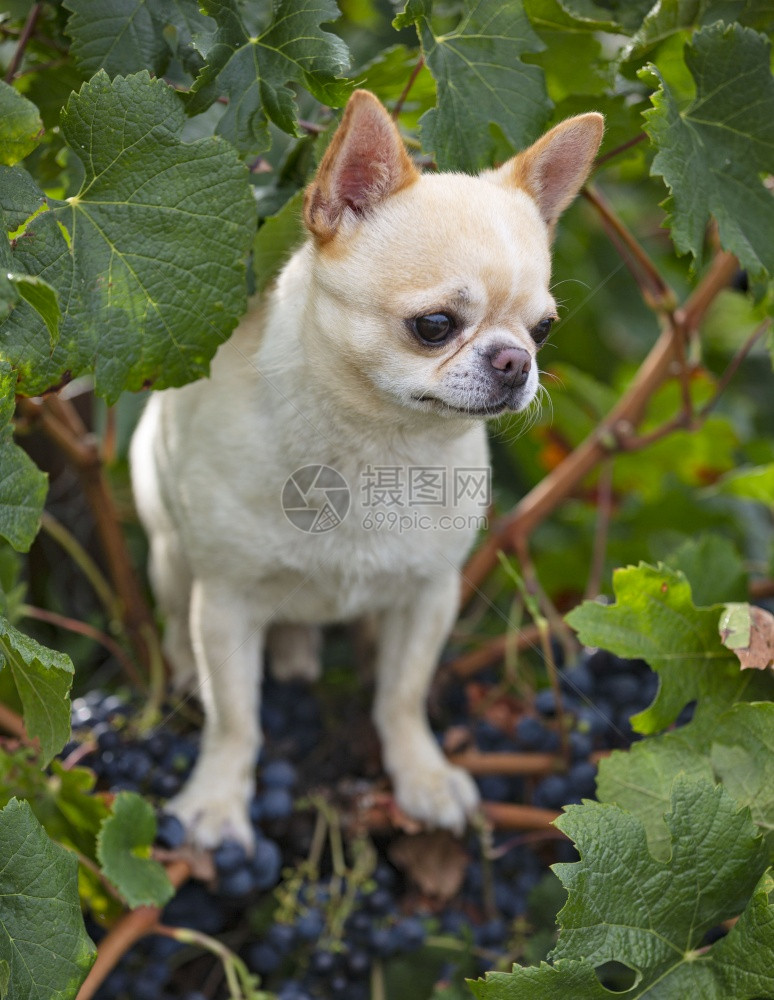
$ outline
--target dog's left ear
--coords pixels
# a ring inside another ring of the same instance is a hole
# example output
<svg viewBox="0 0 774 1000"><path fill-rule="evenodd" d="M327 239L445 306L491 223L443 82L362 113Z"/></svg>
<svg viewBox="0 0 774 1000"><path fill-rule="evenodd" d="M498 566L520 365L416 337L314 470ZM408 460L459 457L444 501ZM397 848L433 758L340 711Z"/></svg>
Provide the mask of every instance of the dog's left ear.
<svg viewBox="0 0 774 1000"><path fill-rule="evenodd" d="M408 156L397 128L382 104L369 92L357 89L350 98L341 122L330 143L313 180L306 190L304 202L304 221L311 233L323 242L333 237L347 210L361 216L392 194L414 182L420 174Z"/></svg>
<svg viewBox="0 0 774 1000"><path fill-rule="evenodd" d="M560 215L576 196L589 172L603 136L604 119L601 114L593 112L571 117L557 125L526 150L509 160L493 173L495 178L505 185L522 188L533 197L547 226L552 231Z"/></svg>

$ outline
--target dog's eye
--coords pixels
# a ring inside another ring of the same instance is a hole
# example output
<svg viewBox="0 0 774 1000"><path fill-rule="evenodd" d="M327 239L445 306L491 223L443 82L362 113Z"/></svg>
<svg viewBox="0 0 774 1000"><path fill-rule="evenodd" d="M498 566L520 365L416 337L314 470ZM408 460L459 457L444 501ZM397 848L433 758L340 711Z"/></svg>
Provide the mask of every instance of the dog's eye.
<svg viewBox="0 0 774 1000"><path fill-rule="evenodd" d="M443 313L434 313L415 318L412 322L413 330L422 341L431 344L440 344L450 336L455 330L455 321L450 315Z"/></svg>
<svg viewBox="0 0 774 1000"><path fill-rule="evenodd" d="M531 332L531 335L536 344L540 345L546 340L555 321L556 318L550 317L543 320L534 327Z"/></svg>

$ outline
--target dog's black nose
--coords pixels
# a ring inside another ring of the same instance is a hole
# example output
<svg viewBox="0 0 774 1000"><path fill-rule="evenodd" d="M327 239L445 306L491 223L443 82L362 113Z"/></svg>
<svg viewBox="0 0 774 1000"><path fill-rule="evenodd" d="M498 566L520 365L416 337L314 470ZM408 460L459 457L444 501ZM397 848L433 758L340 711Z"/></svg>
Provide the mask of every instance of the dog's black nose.
<svg viewBox="0 0 774 1000"><path fill-rule="evenodd" d="M531 367L531 358L526 350L517 347L497 348L489 357L490 362L499 381L511 388L517 388L522 386L526 383Z"/></svg>

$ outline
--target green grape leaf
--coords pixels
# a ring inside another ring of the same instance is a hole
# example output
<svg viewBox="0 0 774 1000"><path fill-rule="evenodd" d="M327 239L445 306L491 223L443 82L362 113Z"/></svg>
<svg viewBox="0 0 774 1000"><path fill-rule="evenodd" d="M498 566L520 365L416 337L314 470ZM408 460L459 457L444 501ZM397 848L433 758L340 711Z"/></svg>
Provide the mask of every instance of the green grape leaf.
<svg viewBox="0 0 774 1000"><path fill-rule="evenodd" d="M734 21L764 30L770 30L774 14L774 6L770 0L686 0L661 0L648 13L623 54L623 60L641 59L644 54L677 32L722 20L728 23Z"/></svg>
<svg viewBox="0 0 774 1000"><path fill-rule="evenodd" d="M20 167L9 168L0 165L0 208L9 232L14 232L27 220L46 206L45 197L27 171ZM3 266L10 266L4 257ZM0 248L0 253L5 252Z"/></svg>
<svg viewBox="0 0 774 1000"><path fill-rule="evenodd" d="M0 868L0 962L7 963L9 995L15 1000L67 1000L75 996L94 960L96 950L85 930L77 889L77 861L75 855L51 841L33 815L28 803L12 799L0 813L0 842L3 846Z"/></svg>
<svg viewBox="0 0 774 1000"><path fill-rule="evenodd" d="M37 533L47 490L47 476L39 470L31 459L13 440L12 423L16 377L9 365L0 360L0 537L4 538L18 551L27 552Z"/></svg>
<svg viewBox="0 0 774 1000"><path fill-rule="evenodd" d="M530 24L521 4L505 0L465 0L462 19L453 31L436 34L431 23L431 0L409 0L404 11L394 22L396 27L416 26L426 63L437 84L438 106L427 112L420 121L422 147L434 155L439 168L474 172L490 165L499 146L493 125L514 148L520 149L536 138L550 114L551 106L541 68L521 61L523 53L540 51L545 47Z"/></svg>
<svg viewBox="0 0 774 1000"><path fill-rule="evenodd" d="M262 30L252 33L245 24L237 0L203 0L202 10L216 21L218 29L206 63L193 85L188 106L189 113L197 114L209 107L222 93L229 97L228 105L216 129L243 153L256 153L268 149L271 144L268 121L291 135L299 135L294 91L287 84L300 83L322 103L336 107L345 103L353 84L341 78L349 65L349 50L342 40L321 28L321 24L335 20L341 15L334 0L276 0L271 21Z"/></svg>
<svg viewBox="0 0 774 1000"><path fill-rule="evenodd" d="M641 821L615 805L595 804L569 808L555 823L576 843L582 861L553 867L569 894L559 918L561 933L552 958L573 958L580 954L594 964L615 960L641 971L652 983L667 976L679 976L708 928L742 912L767 866L768 851L746 808L741 809L724 787L680 776L674 781L666 822L670 835L670 857L663 863L650 855ZM594 898L594 884L605 885L604 899ZM600 908L605 912L604 922L599 919Z"/></svg>
<svg viewBox="0 0 774 1000"><path fill-rule="evenodd" d="M152 806L138 795L131 792L121 792L115 798L111 814L104 821L97 840L97 855L104 872L132 908L142 905L163 905L174 895L174 889L162 865L150 858L150 848L156 836L156 820Z"/></svg>
<svg viewBox="0 0 774 1000"><path fill-rule="evenodd" d="M183 47L190 46L200 37L206 38L214 32L214 22L199 11L195 0L106 0L66 0L64 7L71 12L66 29L72 40L71 50L81 70L88 76L103 68L111 77L150 69L158 76L165 71L173 54Z"/></svg>
<svg viewBox="0 0 774 1000"><path fill-rule="evenodd" d="M16 308L0 328L5 339L3 352L19 373L19 389L31 396L71 376L94 370L96 389L112 401L125 389L138 389L152 381L159 388L183 384L207 373L211 356L231 331L245 307L245 260L253 234L254 206L245 169L228 146L216 137L185 143L178 138L185 119L181 101L170 87L144 73L111 81L102 70L76 94L72 95L62 116L62 133L71 150L82 159L86 173L79 194L36 215L16 237L13 253L15 269L41 276L58 291L62 313L59 342L52 353L46 327L25 303Z"/></svg>
<svg viewBox="0 0 774 1000"><path fill-rule="evenodd" d="M261 292L276 275L289 258L291 253L300 246L307 234L301 215L304 192L299 191L285 203L278 213L268 218L259 229L253 244L253 264L257 292Z"/></svg>
<svg viewBox="0 0 774 1000"><path fill-rule="evenodd" d="M6 82L0 81L0 163L11 166L28 155L39 143L42 136L43 127L39 112L35 105Z"/></svg>
<svg viewBox="0 0 774 1000"><path fill-rule="evenodd" d="M73 664L67 655L43 646L8 623L4 618L0 618L0 671L6 666L10 672L23 708L23 716L28 735L39 740L42 764L47 764L64 745L70 735L70 704L69 693L73 675Z"/></svg>
<svg viewBox="0 0 774 1000"><path fill-rule="evenodd" d="M693 604L690 585L685 576L662 565L655 567L640 562L639 566L616 570L612 581L617 603L606 607L593 601L586 601L567 615L567 622L578 631L583 644L607 648L619 656L644 659L660 676L659 692L651 706L632 718L632 724L638 732L651 733L664 728L674 721L684 705L705 695L723 697L738 681L738 667L731 652L722 645L717 631L722 606L698 607Z"/></svg>
<svg viewBox="0 0 774 1000"><path fill-rule="evenodd" d="M583 95L602 96L612 85L615 64L603 53L600 39L579 24L560 7L558 0L524 0L524 10L545 46L542 51L529 57L529 62L541 67L545 74L547 88L550 99L556 104L568 98Z"/></svg>
<svg viewBox="0 0 774 1000"><path fill-rule="evenodd" d="M594 0L558 0L564 11L575 19L586 24L589 30L605 30L627 34L637 30L648 12L654 5L655 0L603 0L599 3Z"/></svg>
<svg viewBox="0 0 774 1000"><path fill-rule="evenodd" d="M749 704L738 704L720 716L711 738L711 762L717 777L740 804L749 806L753 820L766 831L774 830L774 702L764 702Z"/></svg>
<svg viewBox="0 0 774 1000"><path fill-rule="evenodd" d="M688 539L664 560L669 567L683 573L690 584L693 602L698 606L705 606L729 601L744 600L747 594L747 580L742 559L731 539L715 533L702 533L698 537Z"/></svg>
<svg viewBox="0 0 774 1000"><path fill-rule="evenodd" d="M558 916L560 935L551 957L555 965L490 975L472 986L479 1000L559 1000L566 997L599 1000L610 995L593 973L606 962L619 962L637 973L633 987L620 995L667 1000L683 1000L690 995L708 1000L750 1000L770 994L774 983L774 969L766 958L774 944L774 909L766 897L771 881L765 873L769 853L746 808L741 810L723 787L679 776L673 785L666 822L670 840L667 861L651 856L641 820L617 806L591 802L569 807L555 823L577 844L580 862L553 866L569 895ZM706 930L739 913L743 915L731 933L741 940L700 948ZM739 947L755 942L758 951L748 962L732 960Z"/></svg>
<svg viewBox="0 0 774 1000"><path fill-rule="evenodd" d="M774 506L774 463L762 466L738 468L726 474L709 488L707 493L735 496Z"/></svg>
<svg viewBox="0 0 774 1000"><path fill-rule="evenodd" d="M772 769L774 742L774 705L746 700L774 692L774 683L758 678L753 682L741 676L735 697L739 700L730 709L724 704L705 702L698 706L694 719L684 727L634 743L628 751L616 751L600 762L597 780L597 796L600 801L614 803L639 818L644 826L650 850L654 857L665 860L670 852L669 832L663 818L668 809L673 783L680 774L696 779L722 781L739 806L750 806L753 821L765 830L771 829L774 788Z"/></svg>
<svg viewBox="0 0 774 1000"><path fill-rule="evenodd" d="M38 276L9 272L0 273L0 320L6 318L21 296L40 315L48 330L52 344L57 340L61 314L56 292L48 283Z"/></svg>
<svg viewBox="0 0 774 1000"><path fill-rule="evenodd" d="M696 33L685 50L685 62L695 83L696 95L687 107L682 107L666 80L652 64L640 75L661 85L651 97L653 108L645 113L645 128L658 149L651 172L663 177L672 194L667 203L672 237L678 252L700 257L707 223L711 215L717 220L721 244L754 274L774 271L774 199L759 175L770 171L774 158L774 82L770 69L770 40L751 29L718 23Z"/></svg>
<svg viewBox="0 0 774 1000"><path fill-rule="evenodd" d="M8 995L8 989L10 981L10 967L7 961L3 960L0 960L0 997L4 1000Z"/></svg>

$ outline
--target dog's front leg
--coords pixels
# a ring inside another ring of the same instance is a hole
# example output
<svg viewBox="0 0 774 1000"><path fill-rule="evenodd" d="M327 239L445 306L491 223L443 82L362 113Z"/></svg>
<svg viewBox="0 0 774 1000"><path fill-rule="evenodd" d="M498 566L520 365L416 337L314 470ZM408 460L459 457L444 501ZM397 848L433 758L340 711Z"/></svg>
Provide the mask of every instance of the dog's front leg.
<svg viewBox="0 0 774 1000"><path fill-rule="evenodd" d="M236 839L251 848L254 839L247 811L253 790L256 759L260 743L259 706L263 636L266 619L249 589L218 580L195 580L192 589L190 614L191 633L198 676L198 692L206 709L200 754L190 780L178 796L169 803L168 810L178 816L186 827L190 840L201 847L213 847L225 838Z"/></svg>
<svg viewBox="0 0 774 1000"><path fill-rule="evenodd" d="M414 587L408 587L401 605L385 613L380 622L377 659L377 682L374 719L381 738L385 768L392 778L397 804L416 819L462 833L468 817L477 807L478 794L475 784L467 773L447 762L431 732L426 715L427 693L438 659L456 616L459 598L459 578L455 571L433 580L417 581Z"/></svg>

